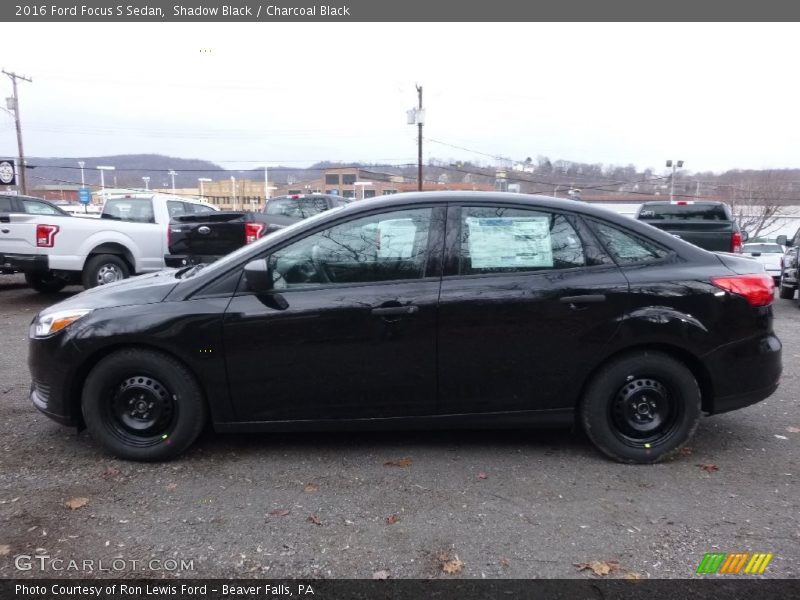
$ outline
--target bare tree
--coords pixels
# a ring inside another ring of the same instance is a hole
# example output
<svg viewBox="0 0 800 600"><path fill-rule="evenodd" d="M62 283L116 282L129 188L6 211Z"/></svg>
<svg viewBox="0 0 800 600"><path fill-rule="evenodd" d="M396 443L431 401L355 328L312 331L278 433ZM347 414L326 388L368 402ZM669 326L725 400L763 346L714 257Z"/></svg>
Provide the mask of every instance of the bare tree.
<svg viewBox="0 0 800 600"><path fill-rule="evenodd" d="M763 171L736 171L727 173L725 179L730 179L736 182L717 184L718 194L731 206L735 222L753 238L763 235L768 235L780 228L784 208L793 202L794 192L791 171L765 170Z"/></svg>

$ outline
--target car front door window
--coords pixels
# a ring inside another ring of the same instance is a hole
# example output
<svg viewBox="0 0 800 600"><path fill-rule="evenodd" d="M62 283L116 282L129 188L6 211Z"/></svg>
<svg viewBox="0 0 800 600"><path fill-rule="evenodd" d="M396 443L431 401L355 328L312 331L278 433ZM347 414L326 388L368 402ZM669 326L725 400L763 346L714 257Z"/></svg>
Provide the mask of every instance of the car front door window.
<svg viewBox="0 0 800 600"><path fill-rule="evenodd" d="M427 250L432 208L421 208L389 212L360 218L317 232L272 254L269 260L275 288L280 289L309 286L370 283L397 280L419 279L424 276L428 255Z"/></svg>

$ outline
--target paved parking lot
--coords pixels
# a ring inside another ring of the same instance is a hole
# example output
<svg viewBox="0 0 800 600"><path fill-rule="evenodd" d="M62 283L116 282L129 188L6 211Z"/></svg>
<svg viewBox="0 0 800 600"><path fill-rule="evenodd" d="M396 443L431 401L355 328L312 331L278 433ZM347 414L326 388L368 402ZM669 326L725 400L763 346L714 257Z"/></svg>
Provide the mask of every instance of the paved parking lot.
<svg viewBox="0 0 800 600"><path fill-rule="evenodd" d="M800 311L793 302L775 300L776 328L784 344L784 377L780 390L763 404L703 421L689 451L671 462L654 466L623 466L603 459L583 436L557 431L222 435L206 434L181 460L155 465L122 462L103 453L88 435L53 424L28 404L27 325L36 311L76 290L47 298L26 288L20 276L1 276L0 289L0 576L87 576L80 565L90 559L103 576L260 577L509 577L595 577L575 564L604 561L614 577L691 577L706 552L774 552L766 577L800 577L800 400ZM14 562L18 554L51 558L15 561L32 569L18 572Z"/></svg>

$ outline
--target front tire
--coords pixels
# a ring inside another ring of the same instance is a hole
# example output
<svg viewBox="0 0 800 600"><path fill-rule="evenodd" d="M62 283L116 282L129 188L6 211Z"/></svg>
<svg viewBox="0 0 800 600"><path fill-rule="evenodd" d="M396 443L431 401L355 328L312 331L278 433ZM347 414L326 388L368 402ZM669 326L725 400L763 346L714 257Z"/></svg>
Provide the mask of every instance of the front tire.
<svg viewBox="0 0 800 600"><path fill-rule="evenodd" d="M649 464L661 461L678 451L691 437L697 428L701 414L701 394L693 374L684 364L665 354L653 351L625 355L602 366L589 383L580 407L581 422L586 433L598 449L612 459L625 463Z"/></svg>
<svg viewBox="0 0 800 600"><path fill-rule="evenodd" d="M24 273L25 280L29 287L38 292L46 294L55 293L60 291L68 284L67 280L49 271L42 273Z"/></svg>
<svg viewBox="0 0 800 600"><path fill-rule="evenodd" d="M184 365L170 356L159 352L140 349L124 349L116 352L103 359L92 369L84 385L82 400L82 412L88 431L107 451L123 459L142 461L159 461L171 459L183 452L193 443L205 425L207 412L201 388L192 374Z"/></svg>
<svg viewBox="0 0 800 600"><path fill-rule="evenodd" d="M130 276L130 270L124 260L118 256L111 254L100 254L93 256L87 260L82 273L82 285L87 289L125 279Z"/></svg>

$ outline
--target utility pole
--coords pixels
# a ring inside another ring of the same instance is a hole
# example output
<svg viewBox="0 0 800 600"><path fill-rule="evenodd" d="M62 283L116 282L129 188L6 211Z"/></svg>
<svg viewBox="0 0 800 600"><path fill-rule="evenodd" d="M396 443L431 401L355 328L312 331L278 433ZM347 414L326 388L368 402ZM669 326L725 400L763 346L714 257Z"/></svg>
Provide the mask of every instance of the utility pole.
<svg viewBox="0 0 800 600"><path fill-rule="evenodd" d="M422 165L423 157L423 151L422 147L423 137L423 125L424 121L423 102L423 89L421 85L415 85L418 93L418 114L423 116L423 118L417 119L418 131L418 191L422 191L423 187L423 169Z"/></svg>
<svg viewBox="0 0 800 600"><path fill-rule="evenodd" d="M12 99L14 113L18 146L19 162L17 168L20 179L20 184L22 195L27 195L26 180L26 171L25 167L23 145L17 87L17 78L28 82L32 82L31 78L25 77L12 72L8 72L3 69L2 73L6 74L12 80L13 94L13 101Z"/></svg>

